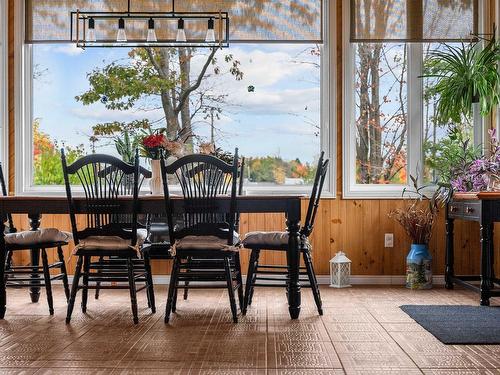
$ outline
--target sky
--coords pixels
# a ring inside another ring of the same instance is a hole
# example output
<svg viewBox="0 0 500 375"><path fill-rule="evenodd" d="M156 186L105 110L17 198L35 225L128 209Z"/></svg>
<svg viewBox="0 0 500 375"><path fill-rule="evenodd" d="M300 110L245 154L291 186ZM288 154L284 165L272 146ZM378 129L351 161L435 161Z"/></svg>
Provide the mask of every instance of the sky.
<svg viewBox="0 0 500 375"><path fill-rule="evenodd" d="M242 63L240 68L244 74L242 81L236 81L230 74L212 75L205 83L216 94L227 94L227 104L215 125L220 131L216 138L216 145L230 152L237 146L243 156L280 156L287 160L299 158L302 162L313 162L319 153L320 142L315 125L320 126L320 71L316 65L321 59L308 51L312 45L288 44L234 44L227 50L218 52L219 61L223 61L223 55L229 53ZM83 51L70 44L58 45L33 45L33 60L39 75L33 82L33 117L39 119L41 129L57 141L72 145L84 144L88 153L91 149L88 141L93 124L111 121L129 121L146 117L154 121L162 118L162 110L145 113L136 109L128 111L109 111L100 103L86 106L75 100L75 96L84 93L89 87L86 75L94 69L115 61L127 62L127 50L120 48L91 48ZM208 140L211 128L205 121L195 123L195 133ZM192 72L198 72L204 60L204 56L194 56L192 63ZM112 152L112 148L104 147L101 151ZM220 62L222 72L228 66ZM249 86L254 86L254 91L250 93Z"/></svg>

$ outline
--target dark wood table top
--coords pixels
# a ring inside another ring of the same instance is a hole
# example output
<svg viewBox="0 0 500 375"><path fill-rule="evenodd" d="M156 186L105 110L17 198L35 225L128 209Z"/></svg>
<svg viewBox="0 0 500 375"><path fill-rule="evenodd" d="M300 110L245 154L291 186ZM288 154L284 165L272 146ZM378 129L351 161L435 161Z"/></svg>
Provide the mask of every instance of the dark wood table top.
<svg viewBox="0 0 500 375"><path fill-rule="evenodd" d="M456 193L453 195L453 199L456 200L496 200L500 199L500 192L469 192L465 193Z"/></svg>

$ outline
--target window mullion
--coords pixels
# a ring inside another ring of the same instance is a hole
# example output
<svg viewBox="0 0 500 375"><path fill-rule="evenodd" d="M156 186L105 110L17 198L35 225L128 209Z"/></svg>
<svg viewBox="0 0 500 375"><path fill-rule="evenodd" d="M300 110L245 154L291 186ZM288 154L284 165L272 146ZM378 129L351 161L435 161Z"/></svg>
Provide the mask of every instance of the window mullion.
<svg viewBox="0 0 500 375"><path fill-rule="evenodd" d="M421 76L423 67L423 45L420 43L411 43L407 45L408 51L408 99L408 116L407 114L408 127L407 131L408 137L408 175L419 176L419 184L423 183L423 115L423 84Z"/></svg>

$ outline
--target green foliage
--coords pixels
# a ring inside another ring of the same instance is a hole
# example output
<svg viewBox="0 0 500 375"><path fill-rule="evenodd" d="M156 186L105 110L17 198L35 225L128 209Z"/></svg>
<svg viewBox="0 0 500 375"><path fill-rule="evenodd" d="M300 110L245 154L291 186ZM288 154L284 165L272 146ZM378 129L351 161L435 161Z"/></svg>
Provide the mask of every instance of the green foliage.
<svg viewBox="0 0 500 375"><path fill-rule="evenodd" d="M114 121L116 122L105 123L94 125L92 128L93 131L92 140L97 141L104 139L111 140L114 144L116 149L122 160L128 163L133 163L136 149L141 147L141 140L145 133L151 129L151 123L147 120L136 120L129 123Z"/></svg>
<svg viewBox="0 0 500 375"><path fill-rule="evenodd" d="M444 44L445 49L432 51L429 58L425 61L423 77L435 78L437 82L431 87L432 94L438 94L437 117L438 122L444 124L451 122L457 124L461 122L463 117L470 118L472 114L472 105L475 101L480 103L481 114L486 117L500 101L500 74L497 69L497 65L500 60L500 44L493 38L483 50L477 43L467 45L455 46Z"/></svg>
<svg viewBox="0 0 500 375"><path fill-rule="evenodd" d="M445 186L449 186L451 180L464 173L468 165L473 161L477 159L481 156L481 151L480 147L474 147L470 140L472 137L471 131L465 131L463 127L454 127L449 130L448 137L444 137L441 141L435 144L427 141L425 147L429 148L434 156L427 158L426 162L430 168L436 171L439 179L439 183Z"/></svg>
<svg viewBox="0 0 500 375"><path fill-rule="evenodd" d="M151 64L146 64L142 61L136 61L128 65L121 65L116 62L111 63L103 68L97 68L87 75L91 89L81 95L75 97L76 100L81 102L85 105L89 105L100 101L107 109L114 110L127 110L132 108L142 96L158 95L163 91L172 89L176 85L177 81L174 77L162 78L155 70Z"/></svg>
<svg viewBox="0 0 500 375"><path fill-rule="evenodd" d="M316 170L316 167L301 163L299 159L290 161L286 161L279 157L266 156L268 157L254 158L250 158L247 162L249 173L248 177L251 182L264 182L282 184L285 182L285 178L302 178L306 184L312 184Z"/></svg>
<svg viewBox="0 0 500 375"><path fill-rule="evenodd" d="M34 130L34 185L64 185L64 177L62 169L61 154L58 143L50 139L48 135L39 130L39 121L35 120L33 128ZM71 164L85 154L83 146L73 147L63 145L68 163ZM74 185L79 183L77 176L72 176L69 181Z"/></svg>

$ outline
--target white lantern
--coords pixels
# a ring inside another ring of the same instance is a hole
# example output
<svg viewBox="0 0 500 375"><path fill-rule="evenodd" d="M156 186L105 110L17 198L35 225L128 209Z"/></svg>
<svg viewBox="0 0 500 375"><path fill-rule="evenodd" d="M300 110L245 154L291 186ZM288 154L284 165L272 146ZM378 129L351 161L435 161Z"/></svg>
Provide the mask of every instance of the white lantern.
<svg viewBox="0 0 500 375"><path fill-rule="evenodd" d="M341 250L340 252L336 253L335 257L330 260L330 287L338 288L342 288L351 287L350 282L351 266L351 262Z"/></svg>

